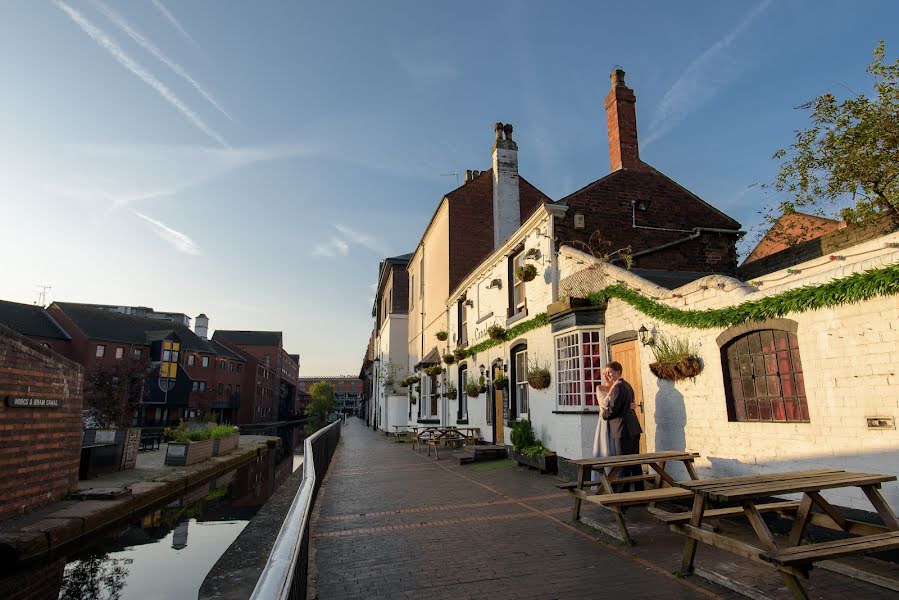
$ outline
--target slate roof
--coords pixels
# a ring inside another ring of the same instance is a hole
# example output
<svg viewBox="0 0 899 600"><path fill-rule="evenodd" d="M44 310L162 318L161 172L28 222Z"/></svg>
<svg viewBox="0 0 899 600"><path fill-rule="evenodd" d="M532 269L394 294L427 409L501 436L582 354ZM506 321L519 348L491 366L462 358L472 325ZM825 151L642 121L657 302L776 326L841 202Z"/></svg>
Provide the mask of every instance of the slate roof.
<svg viewBox="0 0 899 600"><path fill-rule="evenodd" d="M440 363L441 359L440 355L436 347L435 347L430 350L420 362L415 365L415 369L422 367L435 365Z"/></svg>
<svg viewBox="0 0 899 600"><path fill-rule="evenodd" d="M210 342L200 339L190 328L177 323L123 314L76 303L56 302L52 306L59 308L90 339L103 340L138 345L148 345L150 342L164 338L169 332L175 332L181 340L183 350L187 350L212 354L220 354Z"/></svg>
<svg viewBox="0 0 899 600"><path fill-rule="evenodd" d="M216 330L213 336L213 340L224 340L237 345L268 346L281 346L282 332L278 331L249 331L227 330Z"/></svg>
<svg viewBox="0 0 899 600"><path fill-rule="evenodd" d="M704 277L715 274L708 272L673 271L633 268L631 272L651 282L670 290L672 290Z"/></svg>
<svg viewBox="0 0 899 600"><path fill-rule="evenodd" d="M67 340L71 339L69 335L52 317L43 307L7 301L0 300L0 323L24 336L28 336Z"/></svg>
<svg viewBox="0 0 899 600"><path fill-rule="evenodd" d="M230 349L223 344L215 340L210 340L210 345L216 349L216 353L230 359L239 361L246 362L246 360L243 356L236 352Z"/></svg>

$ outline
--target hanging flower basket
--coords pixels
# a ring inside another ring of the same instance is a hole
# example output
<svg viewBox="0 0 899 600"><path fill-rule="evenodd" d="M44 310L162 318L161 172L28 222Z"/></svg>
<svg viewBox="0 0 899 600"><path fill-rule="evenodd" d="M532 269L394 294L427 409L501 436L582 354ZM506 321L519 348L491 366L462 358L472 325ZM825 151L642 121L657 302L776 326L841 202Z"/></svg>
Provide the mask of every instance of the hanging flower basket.
<svg viewBox="0 0 899 600"><path fill-rule="evenodd" d="M508 385L508 379L504 377L498 377L494 379L494 388L498 390L503 390L507 389Z"/></svg>
<svg viewBox="0 0 899 600"><path fill-rule="evenodd" d="M470 383L466 385L465 389L467 396L472 397L470 398L475 398L479 396L481 392L481 387L476 383Z"/></svg>
<svg viewBox="0 0 899 600"><path fill-rule="evenodd" d="M696 377L702 370L702 364L700 359L695 356L687 356L675 362L670 362L664 363L656 362L649 365L650 370L654 375L660 379L675 381Z"/></svg>
<svg viewBox="0 0 899 600"><path fill-rule="evenodd" d="M439 365L435 365L425 369L425 373L430 376L434 376L442 374L445 370Z"/></svg>
<svg viewBox="0 0 899 600"><path fill-rule="evenodd" d="M461 361L468 357L468 351L464 348L456 348L453 352L454 357L457 361Z"/></svg>
<svg viewBox="0 0 899 600"><path fill-rule="evenodd" d="M534 369L529 369L527 377L528 383L532 388L540 390L548 388L551 381L551 377L549 371L544 368L536 368Z"/></svg>
<svg viewBox="0 0 899 600"><path fill-rule="evenodd" d="M442 358L443 360L447 365L452 364L456 361L456 358L454 354L450 353L446 354L444 354Z"/></svg>
<svg viewBox="0 0 899 600"><path fill-rule="evenodd" d="M448 333L445 331L440 331L435 334L437 339L440 341L446 341L448 338Z"/></svg>
<svg viewBox="0 0 899 600"><path fill-rule="evenodd" d="M500 340L504 339L506 332L505 328L497 324L495 324L488 327L487 332L490 338L493 339Z"/></svg>
<svg viewBox="0 0 899 600"><path fill-rule="evenodd" d="M532 264L528 264L523 266L518 267L515 272L517 279L522 282L529 282L535 279L537 272L537 268Z"/></svg>
<svg viewBox="0 0 899 600"><path fill-rule="evenodd" d="M405 380L407 381L406 388L410 385L418 383L420 380L420 376L418 375L412 375Z"/></svg>

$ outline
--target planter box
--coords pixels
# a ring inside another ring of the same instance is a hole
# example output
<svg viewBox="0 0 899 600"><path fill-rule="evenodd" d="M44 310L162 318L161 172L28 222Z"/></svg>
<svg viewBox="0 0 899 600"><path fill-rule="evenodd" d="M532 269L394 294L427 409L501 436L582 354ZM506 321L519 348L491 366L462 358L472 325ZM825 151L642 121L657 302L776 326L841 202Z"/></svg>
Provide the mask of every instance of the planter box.
<svg viewBox="0 0 899 600"><path fill-rule="evenodd" d="M532 458L526 455L518 453L509 448L509 454L511 459L516 461L520 465L536 469L541 473L548 474L555 474L557 471L557 455L553 454L548 456L539 456Z"/></svg>
<svg viewBox="0 0 899 600"><path fill-rule="evenodd" d="M236 432L232 435L227 437L212 440L213 442L213 448L212 455L217 456L227 454L239 447L240 434Z"/></svg>
<svg viewBox="0 0 899 600"><path fill-rule="evenodd" d="M169 442L167 449L167 453L165 459L165 464L169 466L184 466L201 462L211 458L213 449L213 442L216 440L208 440L186 443Z"/></svg>

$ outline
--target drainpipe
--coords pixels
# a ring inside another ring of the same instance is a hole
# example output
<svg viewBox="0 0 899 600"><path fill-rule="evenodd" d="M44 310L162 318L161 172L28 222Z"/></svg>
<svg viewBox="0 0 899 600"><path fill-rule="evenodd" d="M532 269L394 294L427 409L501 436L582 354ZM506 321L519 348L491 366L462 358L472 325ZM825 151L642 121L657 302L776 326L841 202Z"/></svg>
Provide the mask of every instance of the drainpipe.
<svg viewBox="0 0 899 600"><path fill-rule="evenodd" d="M555 217L563 218L569 208L565 206L547 204L545 206L550 218L547 233L550 245L551 294L551 301L554 302L558 300L559 292L560 275L559 270L559 256L556 243L555 228Z"/></svg>

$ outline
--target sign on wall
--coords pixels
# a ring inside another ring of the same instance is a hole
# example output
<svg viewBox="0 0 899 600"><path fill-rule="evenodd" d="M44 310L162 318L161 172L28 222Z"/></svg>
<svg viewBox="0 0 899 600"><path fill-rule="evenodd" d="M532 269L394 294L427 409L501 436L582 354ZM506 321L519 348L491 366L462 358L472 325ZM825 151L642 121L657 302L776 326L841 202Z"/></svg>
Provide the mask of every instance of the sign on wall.
<svg viewBox="0 0 899 600"><path fill-rule="evenodd" d="M59 408L60 404L60 399L36 398L30 398L6 396L6 404L8 407L19 408Z"/></svg>

